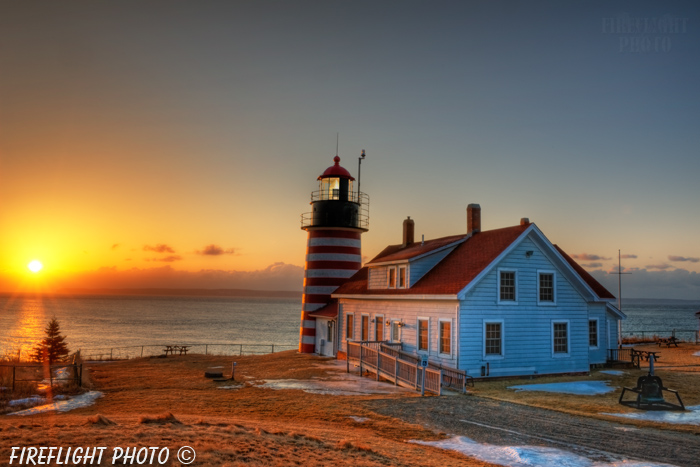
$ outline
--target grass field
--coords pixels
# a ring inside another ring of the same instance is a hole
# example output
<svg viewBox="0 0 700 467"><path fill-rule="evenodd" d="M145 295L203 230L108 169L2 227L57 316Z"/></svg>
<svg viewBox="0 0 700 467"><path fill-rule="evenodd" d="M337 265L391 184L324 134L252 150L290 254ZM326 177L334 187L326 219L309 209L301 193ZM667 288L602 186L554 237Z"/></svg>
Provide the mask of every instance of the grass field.
<svg viewBox="0 0 700 467"><path fill-rule="evenodd" d="M372 412L365 401L380 399L389 404L392 399L415 398L420 396L409 390L393 390L389 394L337 395L311 394L298 389L275 390L261 386L265 380L301 380L319 382L344 376L343 366L331 360L289 351L264 356L228 357L193 355L87 364L87 386L104 394L95 405L65 413L50 412L26 417L0 415L0 464L6 465L12 446L107 446L109 456L113 447L168 447L171 453L168 465L182 465L174 459L178 448L186 445L196 449L196 466L358 465L424 466L489 465L452 452L405 442L409 440L437 440L447 435ZM497 380L477 383L471 392L475 395L594 417L607 417L600 412L621 412L633 410L616 404L620 390L601 396L575 396L559 394L514 391L506 388L513 385L578 380L609 380L612 386L633 386L638 376L647 370L625 370L625 376L613 376L594 371L590 376ZM700 357L693 355L700 347L682 344L678 349L661 349L661 358L656 370L666 385L680 391L686 405L700 405ZM235 381L217 383L204 377L204 372L218 365L227 377L234 359L237 363ZM699 431L697 427L668 425L667 429ZM644 425L650 422L623 421L630 424ZM101 465L112 465L110 456ZM444 396L446 404L453 397L470 396Z"/></svg>

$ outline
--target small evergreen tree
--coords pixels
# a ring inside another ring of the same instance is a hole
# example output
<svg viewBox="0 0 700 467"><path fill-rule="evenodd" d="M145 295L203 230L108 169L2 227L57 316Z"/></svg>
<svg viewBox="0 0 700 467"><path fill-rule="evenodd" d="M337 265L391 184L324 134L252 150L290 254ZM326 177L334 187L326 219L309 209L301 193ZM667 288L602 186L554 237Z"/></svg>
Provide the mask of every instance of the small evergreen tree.
<svg viewBox="0 0 700 467"><path fill-rule="evenodd" d="M64 342L66 337L61 335L60 330L60 326L58 320L54 317L49 322L45 330L46 336L34 349L32 356L33 361L42 362L48 361L50 365L69 355L69 349L66 343Z"/></svg>

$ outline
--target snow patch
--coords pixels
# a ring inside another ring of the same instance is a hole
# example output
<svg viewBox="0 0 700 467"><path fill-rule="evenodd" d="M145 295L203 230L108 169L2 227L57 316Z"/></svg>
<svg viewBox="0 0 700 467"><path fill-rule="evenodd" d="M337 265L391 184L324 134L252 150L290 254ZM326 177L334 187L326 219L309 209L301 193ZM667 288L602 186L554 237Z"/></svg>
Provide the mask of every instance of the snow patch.
<svg viewBox="0 0 700 467"><path fill-rule="evenodd" d="M262 384L254 384L258 387L268 388L277 390L292 389L298 389L308 393L337 396L356 395L390 394L407 390L402 388L393 386L380 382L348 374L328 380L297 380L291 379L267 380Z"/></svg>
<svg viewBox="0 0 700 467"><path fill-rule="evenodd" d="M653 411L626 413L607 413L603 414L637 420L677 424L700 425L700 405L696 406L692 406L686 407L686 412L678 411Z"/></svg>
<svg viewBox="0 0 700 467"><path fill-rule="evenodd" d="M548 392L581 395L598 395L612 392L618 388L608 386L609 381L582 381L578 382L569 382L542 384L532 384L508 387L508 389L513 389L517 391L529 391Z"/></svg>
<svg viewBox="0 0 700 467"><path fill-rule="evenodd" d="M351 419L352 419L356 422L361 423L363 423L370 420L370 419L365 417L351 416L347 417Z"/></svg>
<svg viewBox="0 0 700 467"><path fill-rule="evenodd" d="M96 399L104 395L98 391L91 391L66 400L62 400L16 412L7 415L32 415L51 411L66 412L72 410L89 406L94 404Z"/></svg>
<svg viewBox="0 0 700 467"><path fill-rule="evenodd" d="M598 462L560 449L534 446L502 446L478 443L466 437L458 436L450 439L435 441L419 441L413 440L408 442L456 451L482 461L509 467L555 466L570 467L674 467L668 464L659 464L647 462L635 462L626 460L611 462Z"/></svg>
<svg viewBox="0 0 700 467"><path fill-rule="evenodd" d="M700 358L700 351L693 353L693 356L699 356Z"/></svg>
<svg viewBox="0 0 700 467"><path fill-rule="evenodd" d="M605 374L616 376L621 376L626 374L626 372L619 370L601 370L600 373Z"/></svg>

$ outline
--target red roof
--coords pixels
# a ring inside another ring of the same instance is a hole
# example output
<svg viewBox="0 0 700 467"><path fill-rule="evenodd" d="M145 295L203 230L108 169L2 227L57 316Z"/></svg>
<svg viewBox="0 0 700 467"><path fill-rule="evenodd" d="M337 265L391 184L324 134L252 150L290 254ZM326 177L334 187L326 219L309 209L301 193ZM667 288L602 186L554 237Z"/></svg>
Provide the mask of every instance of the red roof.
<svg viewBox="0 0 700 467"><path fill-rule="evenodd" d="M388 295L441 294L455 295L465 287L500 254L520 236L530 226L526 224L517 226L481 232L473 235L460 244L435 267L424 276L414 285L408 289L367 289L367 267L363 268L336 290L333 294L367 294ZM368 264L390 260L405 259L416 256L425 252L418 252L420 245L416 248L410 246L406 248L407 255L400 254L400 245L394 245L387 248ZM435 242L444 246L467 236L461 235L434 240L425 244ZM408 255L408 249L412 249L416 254Z"/></svg>
<svg viewBox="0 0 700 467"><path fill-rule="evenodd" d="M614 299L615 297L601 284L595 279L573 259L557 245L553 245L557 250L577 273L594 291L600 298L607 299Z"/></svg>
<svg viewBox="0 0 700 467"><path fill-rule="evenodd" d="M335 164L326 169L322 175L318 177L318 181L324 178L338 177L339 178L346 178L354 181L355 179L351 175L346 169L339 165L340 160L339 156L335 155L334 160Z"/></svg>
<svg viewBox="0 0 700 467"><path fill-rule="evenodd" d="M383 262L404 260L416 257L465 239L468 236L465 234L440 238L426 241L422 243L413 243L402 248L402 245L391 245L387 247L367 264L374 264Z"/></svg>
<svg viewBox="0 0 700 467"><path fill-rule="evenodd" d="M315 317L336 318L338 314L338 310L337 301L334 300L321 308L313 312L311 312L306 316Z"/></svg>
<svg viewBox="0 0 700 467"><path fill-rule="evenodd" d="M356 295L456 295L470 283L529 228L531 224L526 224L499 229L480 232L471 236L463 235L447 237L410 245L404 248L399 245L393 245L386 248L376 257L338 288L333 294ZM463 239L461 243L413 286L407 289L367 289L368 266L387 261L396 261L413 258ZM572 267L600 298L615 298L612 294L608 291L568 255L555 245L557 249Z"/></svg>

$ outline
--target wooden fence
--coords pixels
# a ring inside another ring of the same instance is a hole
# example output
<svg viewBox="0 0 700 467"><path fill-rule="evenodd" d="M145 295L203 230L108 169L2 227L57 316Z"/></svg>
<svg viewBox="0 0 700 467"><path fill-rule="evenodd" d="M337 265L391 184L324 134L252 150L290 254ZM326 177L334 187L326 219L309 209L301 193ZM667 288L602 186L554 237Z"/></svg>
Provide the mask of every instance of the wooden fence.
<svg viewBox="0 0 700 467"><path fill-rule="evenodd" d="M10 364L0 364L0 368L4 369L3 373L6 372L11 380L12 391L15 391L17 383L26 382L39 382L46 381L51 387L56 382L72 382L81 388L82 384L82 376L83 368L81 363L60 363L48 365L39 363L33 364L12 363Z"/></svg>
<svg viewBox="0 0 700 467"><path fill-rule="evenodd" d="M197 343L193 344L174 342L168 345L162 344L155 344L131 346L125 346L106 348L93 348L81 349L83 360L119 360L164 355L166 347L187 347L189 353L209 355L253 355L274 353L298 348L298 344L268 344L208 343Z"/></svg>
<svg viewBox="0 0 700 467"><path fill-rule="evenodd" d="M441 396L441 390L443 386L458 390L465 393L467 384L473 385L473 379L463 371L430 362L427 368L421 367L419 357L400 350L401 344L372 341L365 342L348 342L347 349L347 371L350 372L350 360L359 362L360 372L368 370L376 375L377 380L383 378L402 386L412 388L417 390L423 386L423 378L425 378L425 390Z"/></svg>

